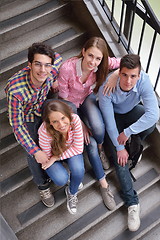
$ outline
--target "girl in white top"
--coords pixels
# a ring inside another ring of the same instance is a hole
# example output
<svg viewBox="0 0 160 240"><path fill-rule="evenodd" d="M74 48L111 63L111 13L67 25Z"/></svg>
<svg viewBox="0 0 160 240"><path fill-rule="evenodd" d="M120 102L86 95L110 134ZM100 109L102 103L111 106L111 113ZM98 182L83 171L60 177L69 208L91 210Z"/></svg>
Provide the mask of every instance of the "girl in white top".
<svg viewBox="0 0 160 240"><path fill-rule="evenodd" d="M85 170L84 171L84 166L83 155L82 155L84 143L83 138L83 133L82 128L81 121L78 115L72 113L70 107L62 101L58 100L52 100L48 101L44 108L43 115L43 122L38 131L39 137L39 145L43 151L47 154L48 158L48 163L42 164L42 168L46 171L48 175L56 185L61 186L65 185L68 181L70 182L69 186L65 189L67 197L67 208L71 214L75 214L77 211L77 196L78 188L83 179ZM70 174L63 165L64 160L68 165L70 172Z"/></svg>

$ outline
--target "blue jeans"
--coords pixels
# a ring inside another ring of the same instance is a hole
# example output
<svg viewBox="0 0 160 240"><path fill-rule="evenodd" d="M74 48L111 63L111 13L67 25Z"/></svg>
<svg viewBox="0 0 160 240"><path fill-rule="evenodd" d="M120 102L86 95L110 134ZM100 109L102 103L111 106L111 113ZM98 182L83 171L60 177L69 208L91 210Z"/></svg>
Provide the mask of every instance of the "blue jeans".
<svg viewBox="0 0 160 240"><path fill-rule="evenodd" d="M86 148L89 160L94 172L97 179L100 180L104 178L105 176L101 161L99 156L97 143L98 144L102 144L104 140L105 128L105 127L102 116L97 103L95 94L92 93L87 97L83 103L77 110L77 112L80 117L85 124L91 129L93 136L94 137L90 137L90 144L85 146L87 147ZM65 102L71 106L73 105L73 103L69 104L68 100ZM76 114L75 108L72 107L73 110Z"/></svg>
<svg viewBox="0 0 160 240"><path fill-rule="evenodd" d="M138 203L138 197L136 192L133 188L133 185L131 177L129 170L128 164L127 164L123 167L118 164L117 161L117 152L108 135L109 134L106 134L105 139L105 143L109 149L111 153L114 165L115 165L116 173L118 177L121 187L122 192L122 196L125 202L126 206L130 206ZM117 127L120 134L124 129L128 127L139 119L144 113L144 107L140 104L139 104L129 112L125 114L116 114L115 112L115 116ZM142 140L144 140L148 134L149 134L153 131L155 126L152 127L144 131L139 134Z"/></svg>
<svg viewBox="0 0 160 240"><path fill-rule="evenodd" d="M115 118L116 120L117 126L119 133L123 131L124 129L128 127L135 122L145 113L144 106L140 104L136 105L131 111L125 114L115 114ZM144 131L139 133L138 135L140 136L141 140L144 140L148 135L152 133L155 128L156 124L154 124L151 128L147 129Z"/></svg>
<svg viewBox="0 0 160 240"><path fill-rule="evenodd" d="M95 175L98 180L100 180L106 177L105 176L105 175L101 160L99 156L98 147L97 148L97 143L93 137L90 137L90 144L86 145L86 148L89 160L92 167Z"/></svg>
<svg viewBox="0 0 160 240"><path fill-rule="evenodd" d="M102 115L99 109L98 103L97 103L95 94L93 93L91 93L84 101L79 107L80 108L76 109L76 106L71 102L65 100L61 100L67 103L72 109L73 112L78 114L82 120L91 130L93 136L98 144L102 144L104 140L105 130L105 126L103 120Z"/></svg>
<svg viewBox="0 0 160 240"><path fill-rule="evenodd" d="M96 97L94 93L91 93L85 100L82 105L78 108L78 114L79 114L81 118L88 127L90 127L92 134L98 144L102 144L104 140L105 131L105 127L101 112L100 112L98 104L96 100Z"/></svg>
<svg viewBox="0 0 160 240"><path fill-rule="evenodd" d="M41 167L41 164L37 163L35 157L29 154L27 154L27 159L29 168L33 176L33 179L36 184L37 185L39 189L43 189L43 185L45 185L45 188L49 187L48 178L49 180L49 178L46 173ZM42 122L42 121L40 117L35 116L35 121L33 122L26 123L27 128L31 137L35 142L38 146L38 129Z"/></svg>
<svg viewBox="0 0 160 240"><path fill-rule="evenodd" d="M84 166L83 156L84 155L80 154L64 160L68 165L70 172L71 173L69 174L65 167L63 165L62 161L57 161L50 166L46 171L48 175L56 185L61 186L65 185L68 182L69 176L70 175L70 188L70 193L73 194L77 193L78 189L79 186L83 179L85 171Z"/></svg>

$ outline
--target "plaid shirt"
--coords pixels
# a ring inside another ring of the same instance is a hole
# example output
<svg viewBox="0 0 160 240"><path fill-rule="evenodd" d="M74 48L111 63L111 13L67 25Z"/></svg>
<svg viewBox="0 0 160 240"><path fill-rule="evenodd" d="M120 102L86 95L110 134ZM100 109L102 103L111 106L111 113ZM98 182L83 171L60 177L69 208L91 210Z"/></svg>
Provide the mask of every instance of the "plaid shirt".
<svg viewBox="0 0 160 240"><path fill-rule="evenodd" d="M14 132L15 136L17 140L26 150L29 154L34 155L40 149L33 140L30 135L24 122L34 122L34 115L41 117L41 108L53 83L56 79L57 74L62 61L61 56L57 53L55 53L55 58L51 74L46 80L44 84L41 87L37 88L33 85L30 79L30 71L29 67L24 68L10 78L7 83L5 90L7 96L8 106L9 120Z"/></svg>

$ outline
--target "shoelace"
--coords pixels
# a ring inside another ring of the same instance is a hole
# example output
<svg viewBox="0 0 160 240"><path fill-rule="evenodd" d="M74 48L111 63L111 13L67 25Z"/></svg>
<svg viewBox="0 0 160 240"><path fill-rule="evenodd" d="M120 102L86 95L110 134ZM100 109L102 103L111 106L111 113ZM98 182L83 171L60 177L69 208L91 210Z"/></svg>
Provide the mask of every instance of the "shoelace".
<svg viewBox="0 0 160 240"><path fill-rule="evenodd" d="M69 195L69 200L74 206L78 201L77 196L75 195Z"/></svg>
<svg viewBox="0 0 160 240"><path fill-rule="evenodd" d="M51 196L51 192L50 189L45 189L47 190L42 190L40 194L42 194L40 195L46 199L50 197Z"/></svg>
<svg viewBox="0 0 160 240"><path fill-rule="evenodd" d="M134 209L130 209L129 214L131 219L134 219L136 210Z"/></svg>

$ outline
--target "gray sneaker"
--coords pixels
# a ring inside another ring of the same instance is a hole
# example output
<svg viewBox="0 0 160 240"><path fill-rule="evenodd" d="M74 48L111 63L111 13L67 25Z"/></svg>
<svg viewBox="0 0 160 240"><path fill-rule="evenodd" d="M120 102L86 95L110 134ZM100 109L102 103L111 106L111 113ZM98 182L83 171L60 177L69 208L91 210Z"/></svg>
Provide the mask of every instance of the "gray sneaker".
<svg viewBox="0 0 160 240"><path fill-rule="evenodd" d="M68 211L72 214L76 214L77 212L77 204L78 200L77 198L77 194L71 195L73 194L70 194L68 185L65 189L65 191L67 198L67 207Z"/></svg>
<svg viewBox="0 0 160 240"><path fill-rule="evenodd" d="M109 161L102 147L102 150L99 151L99 155L102 163L102 165L105 170L109 169L110 166Z"/></svg>
<svg viewBox="0 0 160 240"><path fill-rule="evenodd" d="M100 186L100 190L101 192L102 198L106 207L110 210L111 210L111 211L115 209L116 205L113 194L111 192L108 185L108 188L104 188Z"/></svg>
<svg viewBox="0 0 160 240"><path fill-rule="evenodd" d="M53 207L55 203L55 201L50 189L51 188L46 188L48 189L38 191L40 192L41 199L44 205L48 207Z"/></svg>
<svg viewBox="0 0 160 240"><path fill-rule="evenodd" d="M128 207L128 227L130 231L137 231L139 229L140 225L140 205L138 204L136 205L132 205Z"/></svg>

